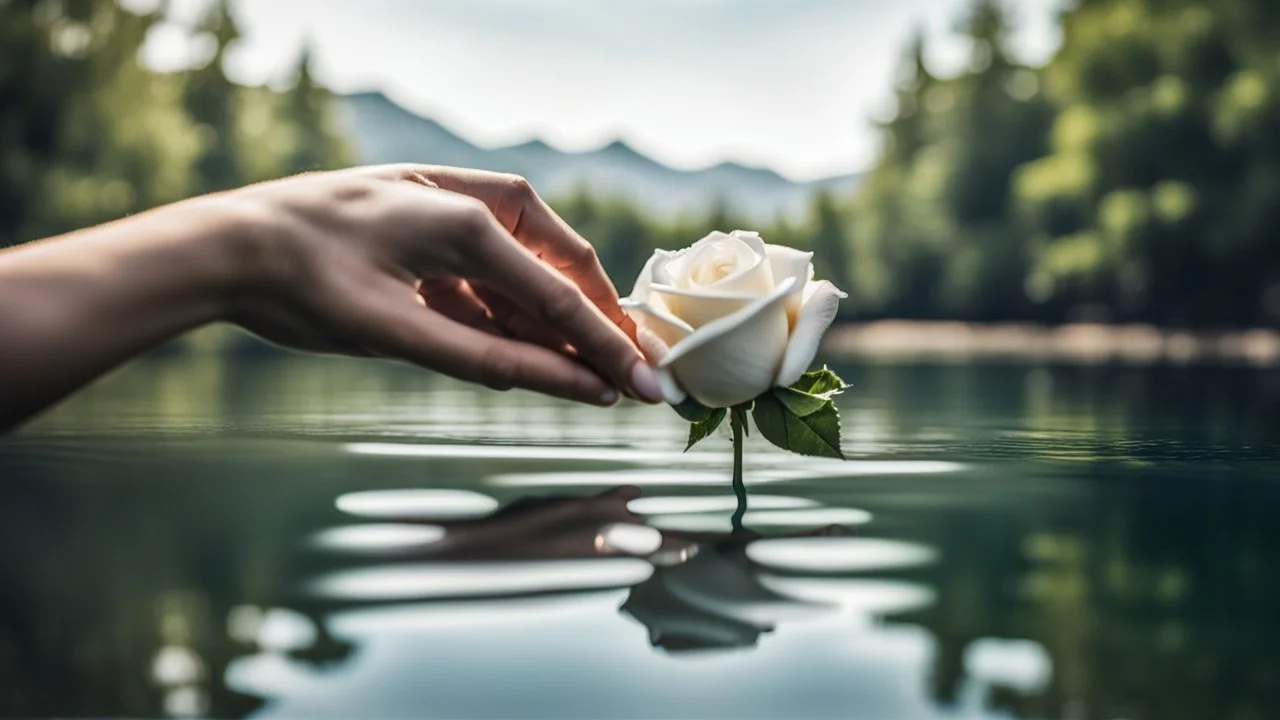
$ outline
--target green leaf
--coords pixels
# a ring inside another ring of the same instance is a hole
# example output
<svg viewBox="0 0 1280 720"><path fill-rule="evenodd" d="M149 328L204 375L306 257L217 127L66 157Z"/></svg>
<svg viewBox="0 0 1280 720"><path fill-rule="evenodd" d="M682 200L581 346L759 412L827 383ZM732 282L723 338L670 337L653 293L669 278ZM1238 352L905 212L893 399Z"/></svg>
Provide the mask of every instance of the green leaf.
<svg viewBox="0 0 1280 720"><path fill-rule="evenodd" d="M759 433L776 446L785 449L789 449L789 444L787 438L786 424L789 414L785 406L775 397L771 393L758 397L751 412Z"/></svg>
<svg viewBox="0 0 1280 720"><path fill-rule="evenodd" d="M789 388L796 391L825 398L830 398L844 391L848 386L839 376L828 368L824 367L820 370L807 372Z"/></svg>
<svg viewBox="0 0 1280 720"><path fill-rule="evenodd" d="M711 418L715 414L716 410L703 405L697 401L692 396L688 396L684 401L677 405L672 405L672 408L684 419L694 423L703 422Z"/></svg>
<svg viewBox="0 0 1280 720"><path fill-rule="evenodd" d="M828 398L815 395L789 388L774 388L771 392L787 409L791 414L802 417L809 415L820 410L831 402Z"/></svg>
<svg viewBox="0 0 1280 720"><path fill-rule="evenodd" d="M795 415L776 395L771 393L757 399L752 413L761 435L780 448L800 454L844 459L840 444L840 427L838 411L831 401L826 401L821 408L803 416Z"/></svg>
<svg viewBox="0 0 1280 720"><path fill-rule="evenodd" d="M686 451L692 447L698 442L711 435L723 421L727 413L726 409L719 408L712 411L710 416L706 420L698 421L691 423L689 436Z"/></svg>

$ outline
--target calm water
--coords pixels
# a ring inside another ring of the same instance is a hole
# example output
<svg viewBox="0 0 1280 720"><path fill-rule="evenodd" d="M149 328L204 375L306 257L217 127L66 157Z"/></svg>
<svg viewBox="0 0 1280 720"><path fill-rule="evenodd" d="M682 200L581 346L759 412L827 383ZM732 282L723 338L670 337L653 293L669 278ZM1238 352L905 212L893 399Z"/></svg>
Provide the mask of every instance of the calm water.
<svg viewBox="0 0 1280 720"><path fill-rule="evenodd" d="M347 361L281 359L229 362L172 358L138 362L0 445L0 715L519 718L1265 718L1280 709L1280 373L1250 370L858 365L839 368L856 387L841 400L849 462L816 462L774 453L757 437L748 444L749 532L730 533L729 443L717 437L682 455L683 424L666 408L583 409L527 395L480 392L400 367Z"/></svg>

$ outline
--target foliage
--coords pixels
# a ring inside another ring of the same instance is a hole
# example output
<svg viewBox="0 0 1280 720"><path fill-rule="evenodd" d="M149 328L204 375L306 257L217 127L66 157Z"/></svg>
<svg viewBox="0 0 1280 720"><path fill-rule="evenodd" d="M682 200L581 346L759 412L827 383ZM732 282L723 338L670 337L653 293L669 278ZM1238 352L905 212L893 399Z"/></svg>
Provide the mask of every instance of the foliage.
<svg viewBox="0 0 1280 720"><path fill-rule="evenodd" d="M734 445L742 443L739 433L746 430L746 414L751 414L761 435L775 446L795 453L843 459L839 415L833 399L848 387L837 374L825 367L820 370L808 372L789 387L774 388L752 401L727 410L723 408L711 410L690 399L675 408L676 412L691 422L686 450L712 434L730 412L734 425ZM736 460L735 473L740 470L741 460Z"/></svg>
<svg viewBox="0 0 1280 720"><path fill-rule="evenodd" d="M1193 326L1275 324L1280 315L1280 141L1280 11L1272 0L1082 0L1061 14L1063 45L1043 68L1024 66L1008 49L1010 18L1000 0L974 0L957 28L970 46L965 70L945 79L929 70L924 39L912 41L894 86L897 110L879 126L883 149L853 197L816 193L805 217L749 224L720 203L695 217L650 217L625 199L598 196L587 187L553 203L565 220L596 246L604 265L624 293L654 248L682 248L711 230L757 229L770 241L814 251L816 272L851 293L841 309L846 319L882 317L1060 321L1095 319ZM185 71L162 75L138 64L138 52L149 31L168 20L162 12L137 15L108 0L10 0L0 3L0 247L106 220L192 194L350 162L350 153L333 116L332 97L315 82L306 51L285 90L235 85L224 73L223 59L239 35L227 1L216 2L188 34L211 49L207 60Z"/></svg>
<svg viewBox="0 0 1280 720"><path fill-rule="evenodd" d="M1280 157L1280 12L1271 0L1225 0L1211 4L1182 0L1087 0L1061 14L1064 45L1042 69L1020 64L1008 50L1009 16L997 0L975 0L957 28L969 43L968 67L954 77L940 78L928 70L924 39L913 40L895 86L897 111L880 126L883 149L852 199L818 193L802 221L780 220L759 229L768 241L814 250L816 271L851 293L841 310L844 316L1059 322L1086 319L1199 326L1275 324L1280 316ZM623 292L653 247L682 247L711 229L731 230L743 223L712 207L706 217L664 222L642 217L624 201L593 198L584 190L557 207L594 243Z"/></svg>
<svg viewBox="0 0 1280 720"><path fill-rule="evenodd" d="M150 31L171 22L163 9L138 15L109 0L10 0L0 3L0 247L109 220L201 192L229 188L297 171L302 157L308 168L340 166L349 160L345 142L332 126L329 93L313 84L303 65L293 86L283 92L239 86L226 77L222 60L239 35L227 1L216 2L195 28L176 28L189 34L195 47L203 40L214 49L206 61L184 72L156 73L140 63L139 54Z"/></svg>
<svg viewBox="0 0 1280 720"><path fill-rule="evenodd" d="M1274 323L1280 313L1280 256L1273 238L1280 229L1280 159L1275 130L1280 127L1280 14L1269 0L1227 0L1209 5L1188 0L1091 0L1062 14L1064 45L1043 69L1021 67L1005 51L1005 12L994 0L978 0L962 28L971 43L970 70L946 81L929 76L917 45L899 95L897 115L885 127L887 146L856 202L853 217L858 255L852 294L863 314L920 317L1137 320L1182 325Z"/></svg>

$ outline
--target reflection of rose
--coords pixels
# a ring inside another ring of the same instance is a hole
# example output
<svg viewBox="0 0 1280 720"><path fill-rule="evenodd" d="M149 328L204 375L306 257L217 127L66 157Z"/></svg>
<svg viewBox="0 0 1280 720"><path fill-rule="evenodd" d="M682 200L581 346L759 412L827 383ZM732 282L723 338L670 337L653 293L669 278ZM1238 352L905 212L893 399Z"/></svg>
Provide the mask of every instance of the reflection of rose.
<svg viewBox="0 0 1280 720"><path fill-rule="evenodd" d="M831 606L799 599L771 590L759 581L756 568L745 556L743 544L730 543L722 546L704 546L694 553L691 559L670 567L658 567L649 579L635 586L621 609L647 627L652 645L671 651L722 649L753 646L762 632L769 632L780 622L831 610Z"/></svg>
<svg viewBox="0 0 1280 720"><path fill-rule="evenodd" d="M812 254L765 243L757 233L736 231L731 234L714 232L687 249L675 252L657 251L642 270L631 295L622 303L638 326L638 338L644 351L658 366L667 401L676 405L688 394L708 407L726 407L752 400L774 386L789 386L801 377L814 357L823 334L834 318L839 300L844 294L827 281L813 281Z"/></svg>

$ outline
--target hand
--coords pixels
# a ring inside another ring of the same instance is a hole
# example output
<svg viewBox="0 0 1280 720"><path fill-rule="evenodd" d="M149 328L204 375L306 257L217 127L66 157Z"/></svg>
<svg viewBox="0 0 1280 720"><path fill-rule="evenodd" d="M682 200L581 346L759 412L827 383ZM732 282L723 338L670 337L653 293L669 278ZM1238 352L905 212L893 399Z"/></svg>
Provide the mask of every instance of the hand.
<svg viewBox="0 0 1280 720"><path fill-rule="evenodd" d="M651 403L662 399L655 378L630 338L635 330L617 304L617 294L589 244L572 231L520 177L444 167L397 165L307 175L251 187L206 200L229 207L244 218L241 253L251 270L237 288L230 319L269 340L301 349L396 358L497 389L519 387L594 404L609 405L618 399L617 387Z"/></svg>

